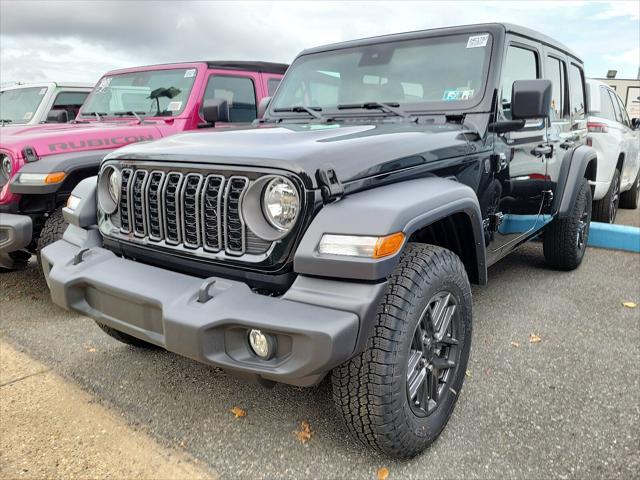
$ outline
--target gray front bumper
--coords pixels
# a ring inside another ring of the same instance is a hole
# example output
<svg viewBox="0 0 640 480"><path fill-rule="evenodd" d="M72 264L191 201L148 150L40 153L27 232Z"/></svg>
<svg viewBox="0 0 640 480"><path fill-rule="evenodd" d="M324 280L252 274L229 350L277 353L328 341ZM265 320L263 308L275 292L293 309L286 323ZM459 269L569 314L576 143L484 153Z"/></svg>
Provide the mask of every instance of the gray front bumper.
<svg viewBox="0 0 640 480"><path fill-rule="evenodd" d="M79 258L80 247L61 239L41 251L43 266L54 304L81 312L108 326L198 361L269 380L298 385L311 385L316 383L331 369L354 355L358 337L384 290L384 284L349 284L334 281L299 278L284 296L277 298L256 294L245 283L218 278L209 291L212 298L202 304L198 300L198 294L205 280L120 258L110 251L99 247L90 248ZM278 348L275 357L268 361L262 360L252 353L247 341L248 331L251 327L276 335Z"/></svg>
<svg viewBox="0 0 640 480"><path fill-rule="evenodd" d="M12 268L13 260L9 257L9 253L21 250L31 243L32 237L32 221L29 216L6 213L0 213L0 266L8 268Z"/></svg>

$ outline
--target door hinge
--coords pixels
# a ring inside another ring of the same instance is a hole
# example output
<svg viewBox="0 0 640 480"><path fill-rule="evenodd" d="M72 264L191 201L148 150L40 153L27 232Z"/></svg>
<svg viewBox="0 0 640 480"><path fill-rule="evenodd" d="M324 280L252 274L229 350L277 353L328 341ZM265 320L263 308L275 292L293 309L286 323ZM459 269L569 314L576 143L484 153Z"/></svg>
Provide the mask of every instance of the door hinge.
<svg viewBox="0 0 640 480"><path fill-rule="evenodd" d="M495 153L490 155L491 168L494 173L498 173L506 168L508 164L507 157L505 153Z"/></svg>
<svg viewBox="0 0 640 480"><path fill-rule="evenodd" d="M504 215L501 211L496 213L489 214L487 218L483 222L484 227L490 232L494 232L498 231L499 227L503 221Z"/></svg>
<svg viewBox="0 0 640 480"><path fill-rule="evenodd" d="M321 193L324 203L329 203L342 197L344 193L344 189L336 174L335 169L330 165L319 168L316 172L316 178L321 191Z"/></svg>

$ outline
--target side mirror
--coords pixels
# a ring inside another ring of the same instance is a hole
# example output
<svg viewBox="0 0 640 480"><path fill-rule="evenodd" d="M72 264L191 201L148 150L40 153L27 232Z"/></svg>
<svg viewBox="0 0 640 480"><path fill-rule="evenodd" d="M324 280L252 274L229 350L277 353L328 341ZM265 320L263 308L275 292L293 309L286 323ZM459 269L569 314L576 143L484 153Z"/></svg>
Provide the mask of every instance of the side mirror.
<svg viewBox="0 0 640 480"><path fill-rule="evenodd" d="M264 115L269 105L272 98L273 97L265 97L261 99L258 105L257 112L257 118L259 119L263 118Z"/></svg>
<svg viewBox="0 0 640 480"><path fill-rule="evenodd" d="M69 120L69 116L67 111L62 109L52 109L47 113L46 123L67 123Z"/></svg>
<svg viewBox="0 0 640 480"><path fill-rule="evenodd" d="M552 82L549 80L538 79L536 80L518 80L513 83L511 102L511 115L514 120L518 119L525 120L529 119L548 118L550 109L552 90Z"/></svg>
<svg viewBox="0 0 640 480"><path fill-rule="evenodd" d="M631 121L631 128L634 130L640 129L640 118L632 118Z"/></svg>
<svg viewBox="0 0 640 480"><path fill-rule="evenodd" d="M228 102L222 99L214 98L212 99L205 99L203 103L203 116L207 124L213 125L217 122L229 122L229 113Z"/></svg>

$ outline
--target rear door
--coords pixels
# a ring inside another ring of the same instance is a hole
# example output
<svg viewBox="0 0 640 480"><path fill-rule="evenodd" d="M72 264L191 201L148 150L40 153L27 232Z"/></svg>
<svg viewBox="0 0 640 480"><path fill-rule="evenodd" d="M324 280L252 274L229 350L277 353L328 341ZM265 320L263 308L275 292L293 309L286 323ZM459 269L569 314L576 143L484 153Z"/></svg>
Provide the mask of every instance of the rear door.
<svg viewBox="0 0 640 480"><path fill-rule="evenodd" d="M621 187L625 188L634 181L638 168L638 153L639 149L637 133L631 129L631 122L627 111L623 103L614 91L610 90L609 93L614 106L619 123L618 125L622 130L622 136L623 140L622 151L625 157L621 174Z"/></svg>

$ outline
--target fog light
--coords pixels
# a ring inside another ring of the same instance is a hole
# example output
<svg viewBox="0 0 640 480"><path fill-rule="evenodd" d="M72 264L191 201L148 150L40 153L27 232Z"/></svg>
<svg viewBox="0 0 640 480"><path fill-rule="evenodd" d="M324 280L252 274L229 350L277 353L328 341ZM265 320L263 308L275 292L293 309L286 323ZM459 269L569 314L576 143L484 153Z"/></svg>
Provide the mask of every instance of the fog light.
<svg viewBox="0 0 640 480"><path fill-rule="evenodd" d="M272 335L262 333L260 330L252 329L249 333L249 343L254 353L261 358L267 360L271 358L275 352L275 348L276 344L275 339Z"/></svg>

